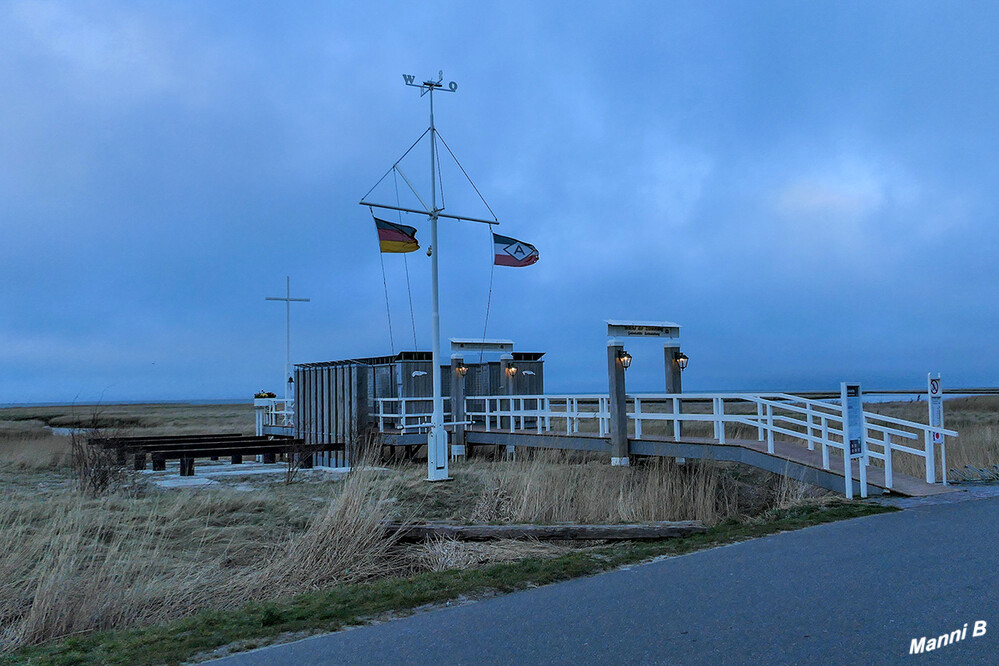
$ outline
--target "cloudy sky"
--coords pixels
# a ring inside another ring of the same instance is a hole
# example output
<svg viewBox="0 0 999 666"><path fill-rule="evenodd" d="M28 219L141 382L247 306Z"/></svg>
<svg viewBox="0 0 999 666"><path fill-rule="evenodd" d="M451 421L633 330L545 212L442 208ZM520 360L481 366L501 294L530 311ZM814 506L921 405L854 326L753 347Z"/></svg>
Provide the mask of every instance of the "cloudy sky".
<svg viewBox="0 0 999 666"><path fill-rule="evenodd" d="M403 84L402 73L457 81L458 93L437 95L437 125L501 221L498 231L538 245L542 260L531 268L496 268L487 335L514 339L521 350L547 351L547 387L554 392L606 389L605 319L673 320L683 325L687 389L834 389L844 379L879 388L925 386L925 372L941 371L948 386L999 385L999 230L996 225L999 176L999 10L990 2L633 2L18 2L0 3L0 402L244 397L261 388L279 390L284 353L284 309L263 297L279 295L289 274L294 294L313 299L293 309L293 360L305 362L381 354L414 347L404 257L384 254L394 337L390 340L377 242L371 216L356 202L427 127L427 100ZM442 221L440 242L443 338L482 336L490 276L491 244L485 225ZM429 260L423 252L407 255L419 348L430 349ZM630 389L663 390L662 349L648 342L631 344ZM442 168L448 211L482 214L452 166ZM429 153L421 144L405 164L406 175L429 194ZM430 242L427 220L409 216L423 243ZM391 204L392 186L378 193Z"/></svg>

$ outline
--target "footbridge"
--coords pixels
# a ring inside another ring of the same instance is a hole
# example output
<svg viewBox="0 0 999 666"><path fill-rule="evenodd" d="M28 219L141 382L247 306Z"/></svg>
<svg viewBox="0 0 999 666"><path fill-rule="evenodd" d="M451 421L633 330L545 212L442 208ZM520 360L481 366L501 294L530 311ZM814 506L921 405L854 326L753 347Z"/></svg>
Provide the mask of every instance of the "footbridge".
<svg viewBox="0 0 999 666"><path fill-rule="evenodd" d="M852 415L844 401L820 400L784 393L680 393L674 394L630 394L615 402L612 395L522 395L468 396L457 406L453 400L449 426L453 452L463 452L466 446L505 446L511 455L520 447L556 449L605 453L624 463L637 456L647 456L739 462L853 496L886 493L919 496L950 492L946 478L946 439L959 436L956 431L892 417L864 409ZM378 398L376 418L383 443L390 445L425 445L429 414L424 412L426 399ZM854 428L862 434L863 450L859 456L843 456L849 444L848 420L860 420Z"/></svg>

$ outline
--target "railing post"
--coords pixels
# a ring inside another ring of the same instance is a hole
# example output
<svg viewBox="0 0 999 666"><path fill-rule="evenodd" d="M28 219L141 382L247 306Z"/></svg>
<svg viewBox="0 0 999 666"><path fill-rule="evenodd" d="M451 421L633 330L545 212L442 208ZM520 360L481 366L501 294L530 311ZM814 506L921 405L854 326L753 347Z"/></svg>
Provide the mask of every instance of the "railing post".
<svg viewBox="0 0 999 666"><path fill-rule="evenodd" d="M821 418L822 436L822 450L823 468L829 470L830 465L829 460L828 441L829 443L828 419L824 414Z"/></svg>
<svg viewBox="0 0 999 666"><path fill-rule="evenodd" d="M681 405L679 398L672 398L672 413L674 417L672 420L673 436L675 440L679 440L681 435L681 430L680 421L678 417L680 415Z"/></svg>
<svg viewBox="0 0 999 666"><path fill-rule="evenodd" d="M635 438L640 440L642 436L641 399L635 396L634 401L634 409L635 431Z"/></svg>
<svg viewBox="0 0 999 666"><path fill-rule="evenodd" d="M925 464L926 482L931 484L935 483L935 454L932 436L929 430L924 431L925 451Z"/></svg>
<svg viewBox="0 0 999 666"><path fill-rule="evenodd" d="M806 402L807 434L807 445L809 450L814 450L813 425L813 414L811 402Z"/></svg>
<svg viewBox="0 0 999 666"><path fill-rule="evenodd" d="M892 489L893 480L892 457L891 435L887 432L884 432L884 451L885 479L887 489Z"/></svg>
<svg viewBox="0 0 999 666"><path fill-rule="evenodd" d="M255 431L257 436L263 436L264 414L266 408L262 405L255 405Z"/></svg>
<svg viewBox="0 0 999 666"><path fill-rule="evenodd" d="M948 470L946 462L946 443L945 436L942 436L942 440L940 445L941 457L941 468L942 484L947 487L948 484Z"/></svg>
<svg viewBox="0 0 999 666"><path fill-rule="evenodd" d="M624 352L622 345L613 344L613 339L607 346L609 390L608 405L608 428L610 436L611 466L629 466L629 451L626 395L625 382L625 369L618 357Z"/></svg>
<svg viewBox="0 0 999 666"><path fill-rule="evenodd" d="M773 420L773 405L768 402L766 408L767 430L767 449L769 454L774 454L774 443Z"/></svg>
<svg viewBox="0 0 999 666"><path fill-rule="evenodd" d="M726 440L726 433L725 408L724 397L718 397L719 413L719 420L720 442L725 444Z"/></svg>
<svg viewBox="0 0 999 666"><path fill-rule="evenodd" d="M758 441L764 441L764 429L763 425L764 409L762 402L756 401L757 411L757 419Z"/></svg>

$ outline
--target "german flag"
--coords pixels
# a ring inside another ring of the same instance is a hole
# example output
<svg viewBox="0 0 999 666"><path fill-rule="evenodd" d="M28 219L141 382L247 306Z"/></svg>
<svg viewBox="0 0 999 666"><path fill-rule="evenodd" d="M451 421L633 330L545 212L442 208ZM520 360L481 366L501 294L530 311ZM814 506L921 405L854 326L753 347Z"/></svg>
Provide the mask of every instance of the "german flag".
<svg viewBox="0 0 999 666"><path fill-rule="evenodd" d="M415 236L417 228L393 223L378 218L374 218L376 225L382 253L407 253L417 251L420 247Z"/></svg>

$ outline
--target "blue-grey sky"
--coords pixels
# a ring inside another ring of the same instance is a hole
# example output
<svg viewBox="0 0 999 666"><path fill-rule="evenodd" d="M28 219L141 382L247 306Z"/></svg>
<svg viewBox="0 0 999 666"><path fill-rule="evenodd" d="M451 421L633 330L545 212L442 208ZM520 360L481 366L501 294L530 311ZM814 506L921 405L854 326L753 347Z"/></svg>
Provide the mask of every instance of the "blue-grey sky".
<svg viewBox="0 0 999 666"><path fill-rule="evenodd" d="M927 371L941 371L948 386L999 384L999 229L996 224L999 156L999 9L991 2L593 2L11 2L0 3L0 402L243 397L262 387L279 391L284 353L284 307L263 298L282 294L287 274L295 294L313 299L292 309L294 362L388 354L390 346L375 226L358 200L427 126L427 105L400 75L430 76L442 68L459 92L437 95L437 125L500 219L500 232L537 245L542 260L529 269L496 268L488 335L514 339L521 350L547 351L546 387L556 392L606 389L605 318L677 321L691 362L683 380L687 389L835 389L843 379L881 388L922 386ZM492 259L488 231L482 224L441 222L442 337L481 336ZM414 346L402 255L384 255L397 350ZM419 346L430 349L429 260L422 251L408 256ZM629 389L663 390L662 351L648 342L633 344ZM482 213L446 164L443 181L449 210ZM406 161L406 172L427 194L429 156L422 146ZM423 245L429 242L428 222L410 215Z"/></svg>

